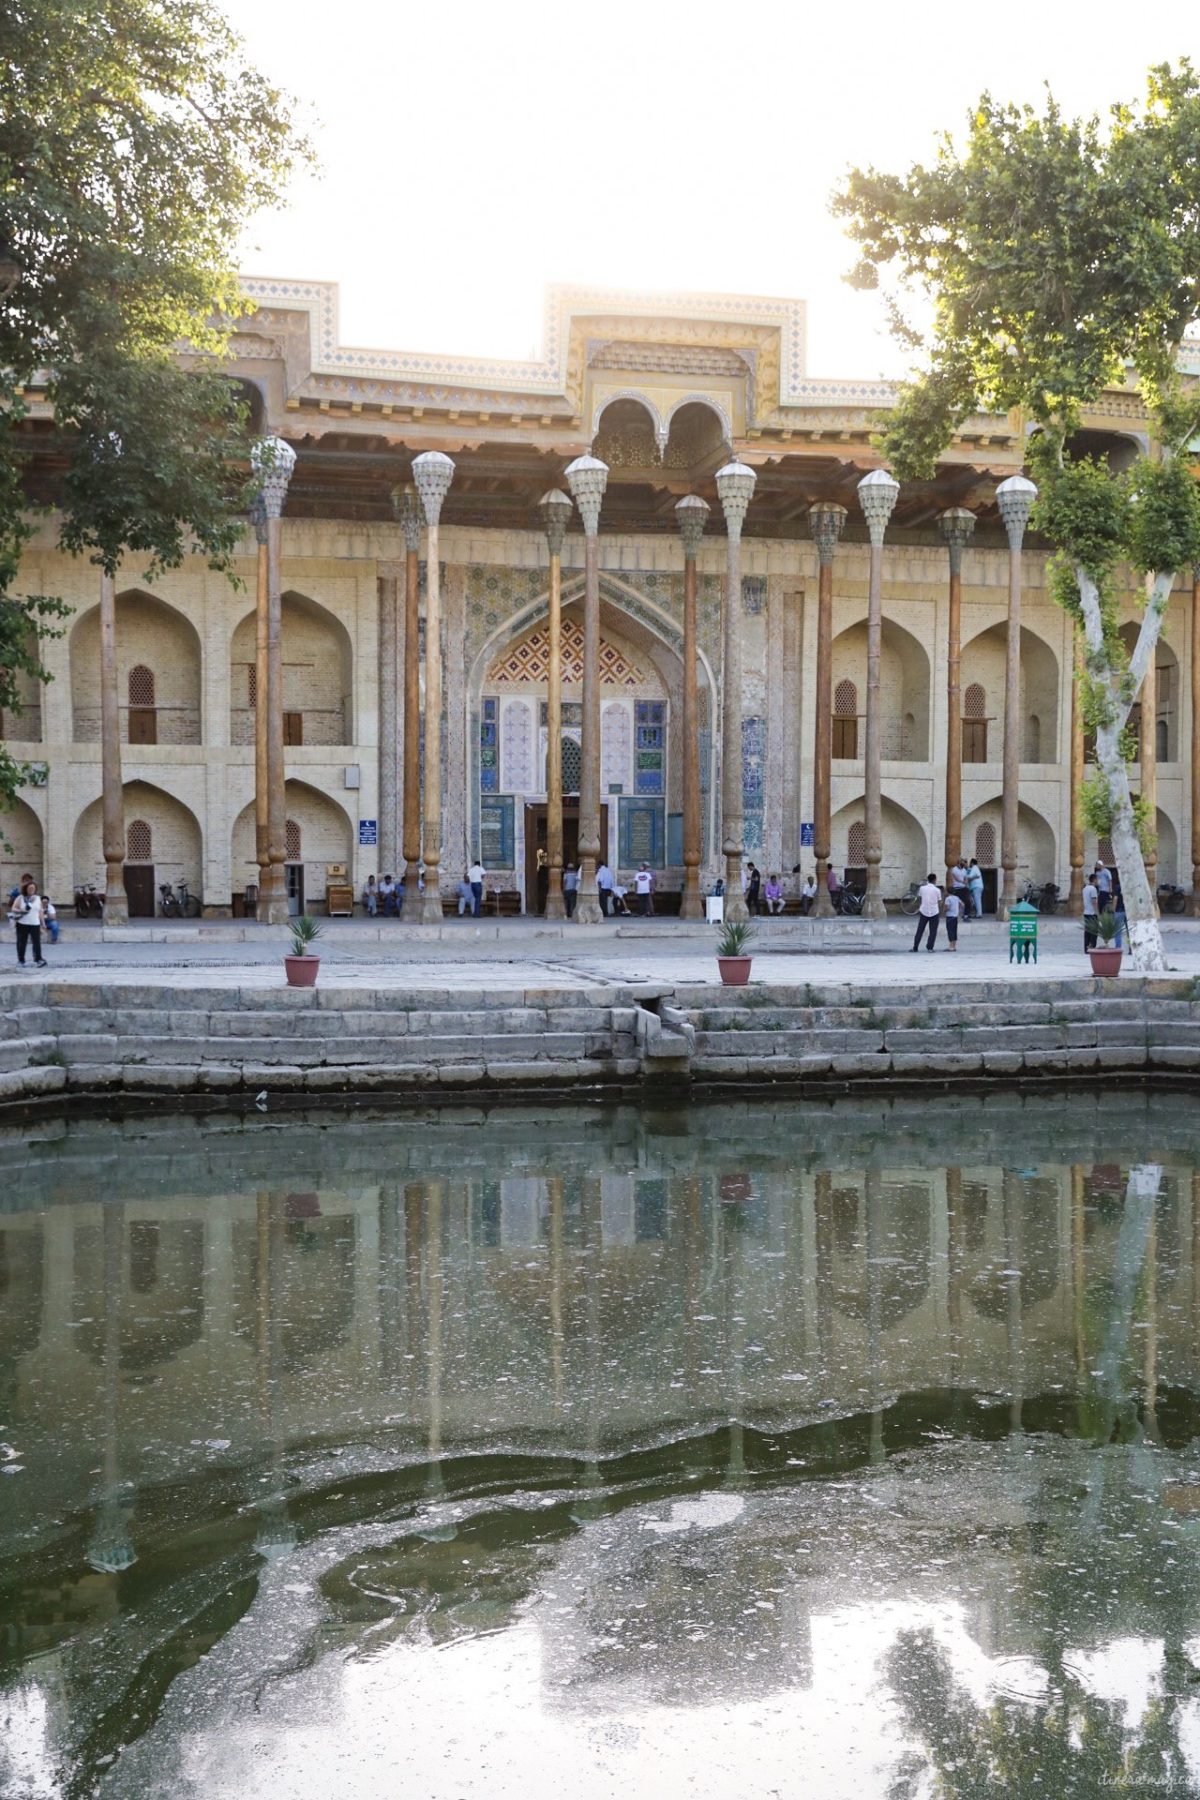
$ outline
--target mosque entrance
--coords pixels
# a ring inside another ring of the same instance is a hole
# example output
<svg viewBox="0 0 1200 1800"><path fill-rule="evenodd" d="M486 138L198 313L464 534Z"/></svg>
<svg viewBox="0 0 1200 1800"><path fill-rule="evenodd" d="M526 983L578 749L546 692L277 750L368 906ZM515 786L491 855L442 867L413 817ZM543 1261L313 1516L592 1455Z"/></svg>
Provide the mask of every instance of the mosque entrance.
<svg viewBox="0 0 1200 1800"><path fill-rule="evenodd" d="M525 908L527 913L545 914L548 886L547 835L547 803L530 803L525 806ZM578 864L579 808L577 800L571 799L563 802L563 862ZM601 846L608 844L608 806L601 805Z"/></svg>

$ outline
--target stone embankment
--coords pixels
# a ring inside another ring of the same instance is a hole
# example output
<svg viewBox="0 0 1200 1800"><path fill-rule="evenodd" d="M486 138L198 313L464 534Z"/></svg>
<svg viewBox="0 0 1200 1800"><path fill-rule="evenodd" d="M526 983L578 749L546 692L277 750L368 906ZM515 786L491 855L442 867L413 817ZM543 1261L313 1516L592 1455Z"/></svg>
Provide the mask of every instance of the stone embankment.
<svg viewBox="0 0 1200 1800"><path fill-rule="evenodd" d="M254 1096L290 1090L318 1096L365 1092L434 1096L494 1092L627 1094L652 1090L790 1086L799 1091L857 1091L902 1084L1131 1077L1156 1072L1200 1076L1200 980L1127 977L1109 982L1031 980L927 985L761 985L742 990L651 982L489 992L328 986L313 990L194 983L179 987L33 981L0 986L0 1102L17 1103L79 1095L129 1094Z"/></svg>

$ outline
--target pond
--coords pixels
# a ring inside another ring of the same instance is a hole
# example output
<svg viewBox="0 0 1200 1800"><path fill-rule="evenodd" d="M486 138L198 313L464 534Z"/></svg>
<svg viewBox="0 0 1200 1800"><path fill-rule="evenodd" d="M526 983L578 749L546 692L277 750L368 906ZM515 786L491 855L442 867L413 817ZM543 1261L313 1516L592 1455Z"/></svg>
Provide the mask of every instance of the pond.
<svg viewBox="0 0 1200 1800"><path fill-rule="evenodd" d="M611 1795L879 1797L1200 1794L1200 1110L1191 1096L1133 1091L866 1103L727 1103L658 1114L618 1108L156 1116L48 1121L0 1137L0 1794L28 1799L297 1796L598 1800Z"/></svg>

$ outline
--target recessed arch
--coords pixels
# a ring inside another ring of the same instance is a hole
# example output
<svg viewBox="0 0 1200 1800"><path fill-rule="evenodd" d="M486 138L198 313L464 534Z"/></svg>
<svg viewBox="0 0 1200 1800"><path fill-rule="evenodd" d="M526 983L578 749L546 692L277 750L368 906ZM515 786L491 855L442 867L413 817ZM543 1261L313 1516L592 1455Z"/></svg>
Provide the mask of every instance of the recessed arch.
<svg viewBox="0 0 1200 1800"><path fill-rule="evenodd" d="M922 879L930 867L927 834L917 818L897 801L885 796L881 799L881 837L880 894L883 899L897 899L906 892L911 882ZM851 849L862 845L865 854L864 796L860 796L840 807L831 822L831 860L837 869L862 867L851 855Z"/></svg>
<svg viewBox="0 0 1200 1800"><path fill-rule="evenodd" d="M1156 688L1155 697L1155 749L1157 762L1173 765L1179 758L1179 710L1181 687L1180 666L1176 654L1164 637L1160 636L1155 651ZM1141 626L1139 620L1126 622L1120 629L1120 636L1127 654L1131 655L1136 645ZM1128 728L1137 740L1140 733L1142 703L1140 691L1131 708Z"/></svg>
<svg viewBox="0 0 1200 1800"><path fill-rule="evenodd" d="M117 680L121 741L139 748L149 745L189 745L201 743L202 646L197 629L183 609L155 594L132 587L115 596ZM99 603L84 610L72 626L68 644L74 741L86 743L100 740L100 660ZM133 699L134 690L151 698Z"/></svg>
<svg viewBox="0 0 1200 1800"><path fill-rule="evenodd" d="M1018 803L1018 846L1017 879L1019 888L1027 880L1039 884L1059 880L1056 832L1051 822L1026 800ZM992 796L976 805L962 820L962 842L965 855L977 857L982 867L999 867L1002 853L1002 795L997 789ZM991 861L980 852L979 835L981 831L990 836L995 852Z"/></svg>
<svg viewBox="0 0 1200 1800"><path fill-rule="evenodd" d="M1007 625L1001 619L973 634L963 647L961 665L964 696L976 703L981 690L985 711L972 711L964 704L963 754L966 761L999 763L1003 755L1004 715L1007 653ZM1059 654L1039 632L1022 624L1020 630L1020 760L1027 765L1057 764L1059 697Z"/></svg>
<svg viewBox="0 0 1200 1800"><path fill-rule="evenodd" d="M170 882L173 888L184 881L194 896L201 897L203 872L202 831L198 818L184 802L157 785L136 778L123 784L123 802L127 834L135 824L144 825L149 831L155 886ZM102 843L102 800L99 796L80 812L74 830L74 881L76 888L89 881L104 888L105 870ZM139 835L136 847L141 849L144 841Z"/></svg>
<svg viewBox="0 0 1200 1800"><path fill-rule="evenodd" d="M1162 807L1157 807L1155 821L1157 856L1157 879L1162 883L1173 885L1179 882L1178 852L1178 836L1174 822Z"/></svg>
<svg viewBox="0 0 1200 1800"><path fill-rule="evenodd" d="M663 460L667 467L679 469L694 469L701 465L723 459L732 438L732 426L727 411L711 398L704 395L688 395L677 402L669 414Z"/></svg>
<svg viewBox="0 0 1200 1800"><path fill-rule="evenodd" d="M666 425L656 406L642 394L631 390L604 397L594 414L593 453L611 468L629 467L643 468L660 464L667 437Z"/></svg>
<svg viewBox="0 0 1200 1800"><path fill-rule="evenodd" d="M281 652L286 742L290 745L348 746L354 742L353 697L354 650L349 631L333 611L305 593L290 588L281 595ZM256 616L253 610L242 615L230 638L230 742L236 745L253 745L258 697L256 680Z"/></svg>
<svg viewBox="0 0 1200 1800"><path fill-rule="evenodd" d="M880 729L881 753L883 760L925 762L929 759L930 661L926 650L917 637L891 619L883 619L881 637L881 706ZM832 676L835 698L842 683L851 683L865 701L867 665L867 623L863 618L845 627L832 641ZM858 734L857 755L862 753L862 733Z"/></svg>
<svg viewBox="0 0 1200 1800"><path fill-rule="evenodd" d="M352 866L354 821L335 797L301 780L290 778L285 782L284 802L285 822L295 827L293 846L298 835L303 873L303 895L306 911L323 910L328 863ZM248 884L258 884L259 871L255 853L255 804L251 800L238 815L233 826L231 842L231 872L233 892L241 892ZM398 873L394 870L382 870L378 873Z"/></svg>
<svg viewBox="0 0 1200 1800"><path fill-rule="evenodd" d="M0 895L7 904L9 894L25 873L32 875L40 891L44 891L44 841L42 824L31 806L18 798L10 809L0 813L0 837L7 839L11 849L0 843Z"/></svg>

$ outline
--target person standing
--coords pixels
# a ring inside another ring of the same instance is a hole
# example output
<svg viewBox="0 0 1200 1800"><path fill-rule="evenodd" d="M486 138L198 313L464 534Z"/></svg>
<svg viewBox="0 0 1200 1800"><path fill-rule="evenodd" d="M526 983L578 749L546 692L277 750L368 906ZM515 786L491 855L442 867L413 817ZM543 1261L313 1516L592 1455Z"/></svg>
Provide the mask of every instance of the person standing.
<svg viewBox="0 0 1200 1800"><path fill-rule="evenodd" d="M653 877L646 864L642 862L635 876L635 889L638 899L640 912L645 916L652 916L653 908L652 901Z"/></svg>
<svg viewBox="0 0 1200 1800"><path fill-rule="evenodd" d="M1119 871L1114 871L1111 904L1117 928L1113 943L1113 948L1120 949L1124 948L1124 939L1127 923L1120 880Z"/></svg>
<svg viewBox="0 0 1200 1800"><path fill-rule="evenodd" d="M966 892L965 888L952 887L950 892L946 897L944 907L947 938L947 949L956 953L959 919L964 916L966 903L964 896Z"/></svg>
<svg viewBox="0 0 1200 1800"><path fill-rule="evenodd" d="M471 889L473 909L473 917L477 918L481 916L485 873L484 868L478 855L468 870L467 877Z"/></svg>
<svg viewBox="0 0 1200 1800"><path fill-rule="evenodd" d="M983 917L983 900L984 882L983 871L975 858L971 858L967 871L967 882L971 904L971 914L976 920Z"/></svg>
<svg viewBox="0 0 1200 1800"><path fill-rule="evenodd" d="M1098 941L1098 916L1100 908L1099 891L1093 874L1082 889L1082 909L1085 953L1094 948Z"/></svg>
<svg viewBox="0 0 1200 1800"><path fill-rule="evenodd" d="M563 870L562 881L562 887L566 917L570 919L574 916L577 902L580 877L574 863L568 863Z"/></svg>
<svg viewBox="0 0 1200 1800"><path fill-rule="evenodd" d="M752 916L758 915L760 908L761 882L761 875L754 863L750 861L747 866L747 873L745 887L745 898L748 912Z"/></svg>
<svg viewBox="0 0 1200 1800"><path fill-rule="evenodd" d="M950 871L950 891L957 895L962 905L958 916L964 916L969 896L968 871L960 855Z"/></svg>
<svg viewBox="0 0 1200 1800"><path fill-rule="evenodd" d="M472 907L473 901L472 885L469 879L468 871L464 870L464 874L456 889L456 894L459 918L465 916Z"/></svg>
<svg viewBox="0 0 1200 1800"><path fill-rule="evenodd" d="M42 899L32 878L27 878L22 882L19 893L12 902L9 915L16 927L17 957L20 966L25 966L27 949L32 948L35 967L44 968L48 965L42 955L41 932L44 916Z"/></svg>
<svg viewBox="0 0 1200 1800"><path fill-rule="evenodd" d="M1097 861L1092 879L1099 895L1100 905L1099 910L1107 906L1112 894L1113 882L1112 873L1102 861Z"/></svg>
<svg viewBox="0 0 1200 1800"><path fill-rule="evenodd" d="M836 913L841 911L840 899L842 884L832 863L829 863L827 871L826 882L833 910Z"/></svg>
<svg viewBox="0 0 1200 1800"><path fill-rule="evenodd" d="M930 872L919 890L919 919L912 949L913 953L918 951L924 938L928 933L927 951L932 953L935 947L942 906L942 894L934 873Z"/></svg>
<svg viewBox="0 0 1200 1800"><path fill-rule="evenodd" d="M612 909L614 878L610 867L605 860L598 867L596 873L596 881L598 897L602 913L606 918Z"/></svg>

